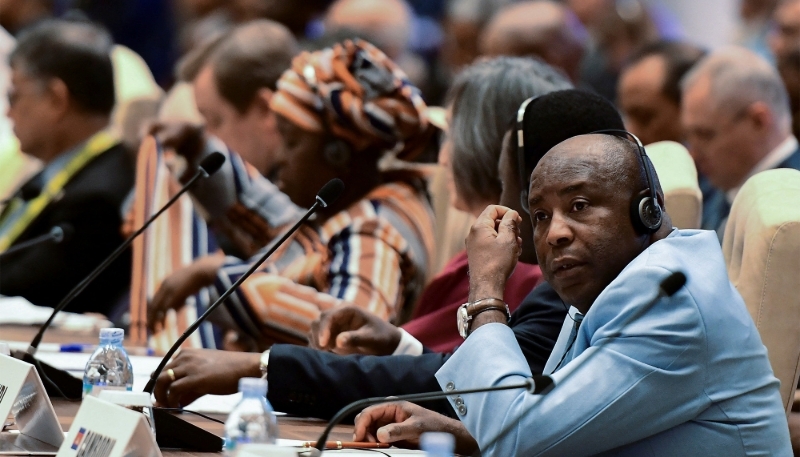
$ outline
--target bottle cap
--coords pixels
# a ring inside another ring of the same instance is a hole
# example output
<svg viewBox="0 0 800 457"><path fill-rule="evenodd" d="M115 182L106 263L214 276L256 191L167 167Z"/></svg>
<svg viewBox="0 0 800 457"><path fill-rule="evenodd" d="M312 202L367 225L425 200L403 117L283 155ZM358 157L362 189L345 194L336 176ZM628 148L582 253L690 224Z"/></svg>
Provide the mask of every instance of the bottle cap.
<svg viewBox="0 0 800 457"><path fill-rule="evenodd" d="M426 452L433 453L437 455L453 455L455 444L455 439L453 435L443 432L424 432L420 438L420 449Z"/></svg>
<svg viewBox="0 0 800 457"><path fill-rule="evenodd" d="M100 330L100 335L99 335L101 339L109 339L118 340L116 339L122 340L124 337L124 330L120 328L104 328Z"/></svg>
<svg viewBox="0 0 800 457"><path fill-rule="evenodd" d="M239 379L239 391L246 395L256 395L265 396L267 389L267 380L260 378L246 378L248 377Z"/></svg>

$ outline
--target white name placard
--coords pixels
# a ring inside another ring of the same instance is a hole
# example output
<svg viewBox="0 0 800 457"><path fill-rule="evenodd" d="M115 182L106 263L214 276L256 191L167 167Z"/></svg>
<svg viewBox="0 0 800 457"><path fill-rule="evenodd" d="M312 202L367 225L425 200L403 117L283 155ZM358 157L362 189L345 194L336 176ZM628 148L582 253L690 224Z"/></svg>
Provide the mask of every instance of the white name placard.
<svg viewBox="0 0 800 457"><path fill-rule="evenodd" d="M40 378L34 367L30 364L5 355L0 354L0 419L5 420L9 415L13 415L16 427L21 435L29 437L57 448L62 444L64 437L62 430L54 410Z"/></svg>
<svg viewBox="0 0 800 457"><path fill-rule="evenodd" d="M120 457L127 456L162 457L161 453L143 414L90 396L85 397L65 439L58 452L57 457Z"/></svg>

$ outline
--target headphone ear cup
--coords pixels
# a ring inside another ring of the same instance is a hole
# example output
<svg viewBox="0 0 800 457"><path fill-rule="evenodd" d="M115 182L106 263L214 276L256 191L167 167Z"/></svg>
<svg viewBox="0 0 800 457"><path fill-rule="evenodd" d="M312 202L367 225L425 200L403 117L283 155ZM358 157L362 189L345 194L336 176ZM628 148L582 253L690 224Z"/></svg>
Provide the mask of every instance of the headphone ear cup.
<svg viewBox="0 0 800 457"><path fill-rule="evenodd" d="M661 227L663 219L663 210L656 200L646 195L644 195L632 200L631 217L634 227L639 234L648 234L653 233Z"/></svg>
<svg viewBox="0 0 800 457"><path fill-rule="evenodd" d="M325 160L331 165L337 167L343 167L349 163L351 156L350 146L343 141L338 139L336 139L327 143L324 148L323 153Z"/></svg>

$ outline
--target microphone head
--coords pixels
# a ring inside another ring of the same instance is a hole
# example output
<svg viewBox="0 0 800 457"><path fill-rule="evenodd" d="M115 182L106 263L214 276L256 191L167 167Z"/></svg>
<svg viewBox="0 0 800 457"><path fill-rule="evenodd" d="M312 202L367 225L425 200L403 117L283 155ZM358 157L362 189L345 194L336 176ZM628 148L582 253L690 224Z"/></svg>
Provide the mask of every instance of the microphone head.
<svg viewBox="0 0 800 457"><path fill-rule="evenodd" d="M340 196L344 189L344 184L342 180L338 178L334 178L327 183L321 188L316 197L317 201L325 208L335 202Z"/></svg>
<svg viewBox="0 0 800 457"><path fill-rule="evenodd" d="M74 229L72 225L68 223L64 223L54 226L50 232L51 237L52 235L54 243L60 243L70 238L74 232Z"/></svg>
<svg viewBox="0 0 800 457"><path fill-rule="evenodd" d="M221 153L215 151L209 155L204 158L201 162L199 168L203 170L206 174L208 176L212 175L217 172L226 161L226 157Z"/></svg>
<svg viewBox="0 0 800 457"><path fill-rule="evenodd" d="M19 189L19 195L21 199L27 202L34 199L39 196L42 190L42 186L40 182L34 179L30 181L24 185Z"/></svg>
<svg viewBox="0 0 800 457"><path fill-rule="evenodd" d="M685 285L686 281L686 277L684 273L678 271L671 274L661 282L660 287L664 294L668 297L673 295L681 288Z"/></svg>

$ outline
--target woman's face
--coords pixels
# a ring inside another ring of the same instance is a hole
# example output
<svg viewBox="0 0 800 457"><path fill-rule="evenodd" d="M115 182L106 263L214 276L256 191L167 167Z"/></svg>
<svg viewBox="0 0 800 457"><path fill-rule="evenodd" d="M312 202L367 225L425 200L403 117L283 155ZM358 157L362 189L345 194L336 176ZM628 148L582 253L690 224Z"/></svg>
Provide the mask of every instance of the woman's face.
<svg viewBox="0 0 800 457"><path fill-rule="evenodd" d="M323 134L303 130L282 116L277 114L277 127L281 140L276 184L280 190L290 197L293 202L301 207L308 208L315 202L316 194L325 183L337 176L336 170L325 162L322 152L325 143Z"/></svg>

